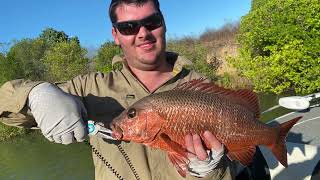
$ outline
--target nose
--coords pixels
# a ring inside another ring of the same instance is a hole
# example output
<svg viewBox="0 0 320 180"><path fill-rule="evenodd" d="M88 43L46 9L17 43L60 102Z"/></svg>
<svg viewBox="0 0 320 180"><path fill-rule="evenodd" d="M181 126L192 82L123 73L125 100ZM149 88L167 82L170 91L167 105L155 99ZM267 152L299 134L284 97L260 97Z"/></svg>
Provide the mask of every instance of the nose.
<svg viewBox="0 0 320 180"><path fill-rule="evenodd" d="M137 35L138 37L138 38L142 39L140 38L144 38L151 34L151 31L150 31L146 28L143 26L141 26Z"/></svg>

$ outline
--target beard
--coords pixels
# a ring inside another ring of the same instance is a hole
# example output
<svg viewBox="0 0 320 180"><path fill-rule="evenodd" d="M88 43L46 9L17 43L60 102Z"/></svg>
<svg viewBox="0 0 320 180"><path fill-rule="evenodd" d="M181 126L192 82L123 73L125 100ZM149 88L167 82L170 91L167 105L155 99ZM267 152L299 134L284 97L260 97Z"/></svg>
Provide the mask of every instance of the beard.
<svg viewBox="0 0 320 180"><path fill-rule="evenodd" d="M147 52L145 54L141 54L137 57L131 58L125 57L128 65L131 69L132 68L143 71L152 71L156 70L160 67L167 63L166 60L165 50L161 50L158 52L150 52L150 55L149 52Z"/></svg>

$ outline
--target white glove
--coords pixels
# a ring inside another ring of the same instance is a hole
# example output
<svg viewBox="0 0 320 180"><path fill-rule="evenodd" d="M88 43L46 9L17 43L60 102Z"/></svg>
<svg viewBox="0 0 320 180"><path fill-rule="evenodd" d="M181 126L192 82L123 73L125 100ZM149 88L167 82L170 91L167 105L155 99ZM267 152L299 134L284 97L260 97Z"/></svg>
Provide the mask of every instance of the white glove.
<svg viewBox="0 0 320 180"><path fill-rule="evenodd" d="M190 174L197 177L204 177L213 171L217 166L221 159L224 155L224 147L222 144L222 147L217 151L216 151L213 149L210 150L212 151L207 151L208 155L208 157L206 160L202 161L200 160L196 157L189 158L190 161L188 165L189 169L188 169Z"/></svg>
<svg viewBox="0 0 320 180"><path fill-rule="evenodd" d="M48 140L53 141L57 143L69 144L75 141L73 140L80 142L84 141L87 134L87 129L83 120L83 117L86 117L86 110L82 102L78 99L69 94L66 93L56 86L49 83L42 83L33 88L29 94L28 99L29 100L28 104L31 111L42 133Z"/></svg>

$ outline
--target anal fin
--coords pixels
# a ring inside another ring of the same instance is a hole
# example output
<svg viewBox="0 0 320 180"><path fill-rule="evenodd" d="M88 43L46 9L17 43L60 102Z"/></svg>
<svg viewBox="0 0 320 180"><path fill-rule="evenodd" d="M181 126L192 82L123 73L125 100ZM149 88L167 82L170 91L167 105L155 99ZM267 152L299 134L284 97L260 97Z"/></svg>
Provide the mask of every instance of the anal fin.
<svg viewBox="0 0 320 180"><path fill-rule="evenodd" d="M161 135L160 133L160 138L163 140L168 147L170 152L174 152L187 159L188 158L187 156L187 152L185 148L184 148L179 144L171 140L169 136L163 133Z"/></svg>
<svg viewBox="0 0 320 180"><path fill-rule="evenodd" d="M168 157L169 159L177 170L179 174L183 177L186 177L187 172L187 168L189 160L184 158L184 157L179 155L179 154L172 152L168 152Z"/></svg>
<svg viewBox="0 0 320 180"><path fill-rule="evenodd" d="M232 160L238 160L242 165L247 166L252 162L254 154L255 154L256 148L255 146L251 146L245 149L233 150L228 152L228 157Z"/></svg>
<svg viewBox="0 0 320 180"><path fill-rule="evenodd" d="M189 161L188 157L187 156L187 151L179 144L171 140L169 136L163 133L159 135L161 136L160 137L167 146L169 148L168 153L168 157L169 159L177 170L179 174L183 177L185 177L187 173L187 168Z"/></svg>

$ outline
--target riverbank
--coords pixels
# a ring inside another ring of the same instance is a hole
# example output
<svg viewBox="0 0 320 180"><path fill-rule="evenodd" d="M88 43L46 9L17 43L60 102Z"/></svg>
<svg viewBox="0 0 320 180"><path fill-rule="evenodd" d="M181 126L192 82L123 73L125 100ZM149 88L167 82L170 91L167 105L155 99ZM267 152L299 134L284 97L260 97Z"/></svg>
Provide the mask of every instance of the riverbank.
<svg viewBox="0 0 320 180"><path fill-rule="evenodd" d="M167 46L167 50L179 53L189 59L194 64L190 67L205 75L213 81L220 85L224 87L231 88L240 88L253 89L253 84L246 78L240 75L239 71L235 68L229 63L230 59L238 58L238 51L240 46L236 39L239 32L239 23L227 23L222 27L218 29L209 29L202 34L198 37L192 36L187 36L183 38L179 39L172 39L168 41Z"/></svg>
<svg viewBox="0 0 320 180"><path fill-rule="evenodd" d="M39 130L35 130L20 128L8 126L2 123L0 123L0 142L3 142L12 139L12 138L21 136L22 137L31 134L40 134L40 132Z"/></svg>

